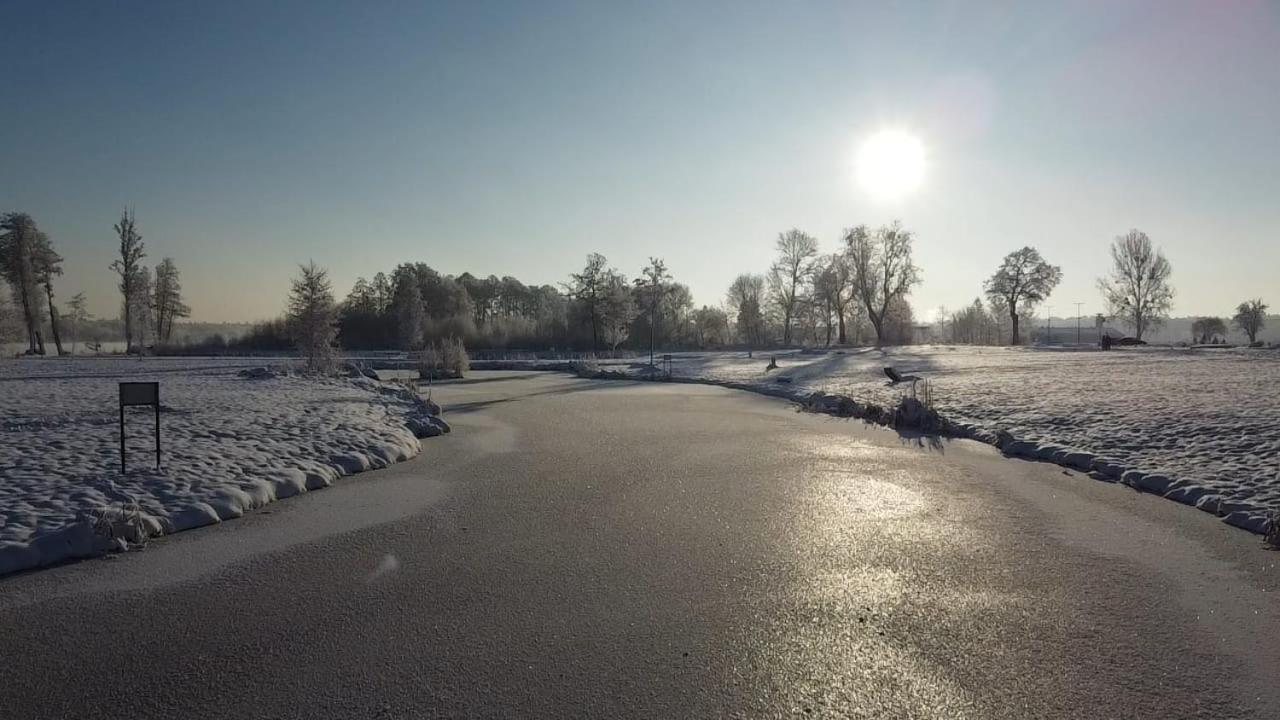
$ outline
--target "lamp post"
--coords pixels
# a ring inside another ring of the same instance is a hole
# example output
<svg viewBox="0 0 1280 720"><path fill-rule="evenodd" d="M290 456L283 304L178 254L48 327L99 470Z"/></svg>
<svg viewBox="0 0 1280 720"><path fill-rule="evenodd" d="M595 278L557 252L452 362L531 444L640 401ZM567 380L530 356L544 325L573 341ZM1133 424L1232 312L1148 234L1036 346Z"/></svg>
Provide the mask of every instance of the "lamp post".
<svg viewBox="0 0 1280 720"><path fill-rule="evenodd" d="M1051 325L1052 306L1048 304L1046 314L1047 323L1046 346L1051 345L1052 335L1052 323Z"/></svg>

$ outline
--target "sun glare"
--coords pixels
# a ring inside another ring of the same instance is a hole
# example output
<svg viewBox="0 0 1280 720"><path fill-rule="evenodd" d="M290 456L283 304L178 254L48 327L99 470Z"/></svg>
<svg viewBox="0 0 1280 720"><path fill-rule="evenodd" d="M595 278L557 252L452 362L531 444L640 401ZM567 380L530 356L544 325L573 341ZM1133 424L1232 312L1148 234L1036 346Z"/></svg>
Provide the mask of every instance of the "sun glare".
<svg viewBox="0 0 1280 720"><path fill-rule="evenodd" d="M867 139L858 150L855 161L855 171L858 184L873 197L882 200L895 200L900 199L918 188L922 182L925 169L925 153L923 143L915 136L902 130L888 129L878 132Z"/></svg>

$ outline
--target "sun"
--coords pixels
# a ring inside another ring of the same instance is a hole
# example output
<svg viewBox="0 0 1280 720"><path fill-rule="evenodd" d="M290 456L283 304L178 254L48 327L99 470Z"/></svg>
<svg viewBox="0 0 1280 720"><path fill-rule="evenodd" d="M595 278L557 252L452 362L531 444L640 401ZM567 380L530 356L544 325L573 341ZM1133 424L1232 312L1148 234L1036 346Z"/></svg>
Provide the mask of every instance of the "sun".
<svg viewBox="0 0 1280 720"><path fill-rule="evenodd" d="M896 129L884 129L869 137L860 147L855 157L855 168L857 183L866 191L878 200L899 200L915 190L922 184L925 170L925 148L919 138L908 132Z"/></svg>

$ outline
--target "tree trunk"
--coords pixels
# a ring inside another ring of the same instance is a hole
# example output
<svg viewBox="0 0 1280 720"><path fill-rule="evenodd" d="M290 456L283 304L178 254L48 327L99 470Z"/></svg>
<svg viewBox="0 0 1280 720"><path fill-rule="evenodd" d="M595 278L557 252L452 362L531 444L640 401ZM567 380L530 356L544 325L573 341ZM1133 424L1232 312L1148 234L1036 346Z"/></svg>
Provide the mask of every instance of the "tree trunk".
<svg viewBox="0 0 1280 720"><path fill-rule="evenodd" d="M1017 346L1020 344L1019 329L1019 317L1016 309L1011 309L1010 314L1012 326L1012 338L1011 342L1012 346Z"/></svg>
<svg viewBox="0 0 1280 720"><path fill-rule="evenodd" d="M591 311L592 341L592 353L595 354L598 352L598 319L596 309L593 307Z"/></svg>
<svg viewBox="0 0 1280 720"><path fill-rule="evenodd" d="M24 282L20 280L18 289L23 310L24 321L28 335L29 351L34 354L36 353L43 354L42 342L39 341L39 335L30 297Z"/></svg>
<svg viewBox="0 0 1280 720"><path fill-rule="evenodd" d="M45 285L48 302L48 307L52 333L57 353L60 357L64 354L59 329L59 318L55 304L51 283Z"/></svg>
<svg viewBox="0 0 1280 720"><path fill-rule="evenodd" d="M126 345L126 355L132 350L132 338L133 340L132 325L131 302L129 289L127 287L124 293L125 297L123 312L124 316L124 326Z"/></svg>
<svg viewBox="0 0 1280 720"><path fill-rule="evenodd" d="M878 348L883 347L883 318L878 318L873 315L869 318L876 335L876 347Z"/></svg>
<svg viewBox="0 0 1280 720"><path fill-rule="evenodd" d="M838 313L838 343L841 345L845 345L847 341L845 314L842 308Z"/></svg>

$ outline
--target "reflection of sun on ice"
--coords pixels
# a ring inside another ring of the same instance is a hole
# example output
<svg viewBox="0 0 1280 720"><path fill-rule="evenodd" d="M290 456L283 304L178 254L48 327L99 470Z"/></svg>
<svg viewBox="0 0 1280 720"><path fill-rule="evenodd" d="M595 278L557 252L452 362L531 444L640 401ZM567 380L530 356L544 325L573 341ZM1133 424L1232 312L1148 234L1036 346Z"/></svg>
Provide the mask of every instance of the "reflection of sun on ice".
<svg viewBox="0 0 1280 720"><path fill-rule="evenodd" d="M868 138L859 149L854 162L858 184L874 197L884 200L894 200L899 199L918 188L922 182L925 168L925 155L924 146L918 138L906 131L889 129L880 131Z"/></svg>

